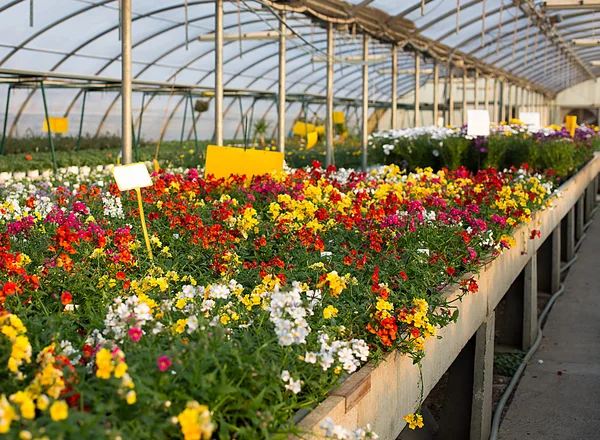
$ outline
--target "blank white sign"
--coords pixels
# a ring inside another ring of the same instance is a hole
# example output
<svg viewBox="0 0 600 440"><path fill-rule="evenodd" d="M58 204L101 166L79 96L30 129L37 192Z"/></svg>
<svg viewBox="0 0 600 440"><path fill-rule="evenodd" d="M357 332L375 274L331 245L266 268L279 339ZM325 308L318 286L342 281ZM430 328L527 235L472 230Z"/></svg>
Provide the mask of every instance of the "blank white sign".
<svg viewBox="0 0 600 440"><path fill-rule="evenodd" d="M528 126L531 131L539 130L541 126L540 112L521 112L519 115L519 119Z"/></svg>
<svg viewBox="0 0 600 440"><path fill-rule="evenodd" d="M113 167L113 174L120 191L124 191L144 187L152 186L152 181L145 164L143 163L131 164Z"/></svg>
<svg viewBox="0 0 600 440"><path fill-rule="evenodd" d="M486 110L468 110L467 115L467 135L472 136L488 136L490 132L490 121L489 112Z"/></svg>

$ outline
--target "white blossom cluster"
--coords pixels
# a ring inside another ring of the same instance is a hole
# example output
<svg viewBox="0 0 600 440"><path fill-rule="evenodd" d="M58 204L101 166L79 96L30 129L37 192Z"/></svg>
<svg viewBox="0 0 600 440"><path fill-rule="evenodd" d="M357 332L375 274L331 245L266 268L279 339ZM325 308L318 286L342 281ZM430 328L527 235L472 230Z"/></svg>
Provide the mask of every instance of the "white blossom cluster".
<svg viewBox="0 0 600 440"><path fill-rule="evenodd" d="M113 218L124 219L124 214L120 196L119 198L109 193L102 194L103 209L104 215Z"/></svg>
<svg viewBox="0 0 600 440"><path fill-rule="evenodd" d="M302 290L297 283L292 286L292 290L285 292L275 291L270 294L271 301L267 309L270 313L270 319L275 326L275 332L279 338L279 344L283 346L289 346L293 344L306 344L306 337L310 334L311 330L305 318L307 315L307 311L303 306L301 295Z"/></svg>
<svg viewBox="0 0 600 440"><path fill-rule="evenodd" d="M305 362L313 364L319 364L326 372L334 363L339 363L346 372L351 373L357 370L360 366L361 361L367 361L369 353L369 348L365 341L361 339L353 339L349 341L333 341L330 345L329 340L329 335L322 334L318 337L321 344L319 352L307 352L305 356Z"/></svg>
<svg viewBox="0 0 600 440"><path fill-rule="evenodd" d="M321 423L320 427L325 431L325 437L342 440L354 440L377 439L380 437L373 431L368 423L363 430L363 428L358 428L352 431L343 427L340 425L336 425L331 418L327 418Z"/></svg>
<svg viewBox="0 0 600 440"><path fill-rule="evenodd" d="M122 341L127 335L129 328L137 328L141 330L144 325L154 321L150 307L145 303L141 301L137 295L129 296L125 301L120 297L115 299L113 303L109 308L104 321L104 327L103 334L106 336L112 335L115 341ZM152 332L157 333L161 331L163 326L161 323L156 322Z"/></svg>
<svg viewBox="0 0 600 440"><path fill-rule="evenodd" d="M301 391L301 387L303 382L299 379L298 380L294 380L288 370L283 370L281 376L282 381L286 383L285 388L291 391L295 394L297 394Z"/></svg>

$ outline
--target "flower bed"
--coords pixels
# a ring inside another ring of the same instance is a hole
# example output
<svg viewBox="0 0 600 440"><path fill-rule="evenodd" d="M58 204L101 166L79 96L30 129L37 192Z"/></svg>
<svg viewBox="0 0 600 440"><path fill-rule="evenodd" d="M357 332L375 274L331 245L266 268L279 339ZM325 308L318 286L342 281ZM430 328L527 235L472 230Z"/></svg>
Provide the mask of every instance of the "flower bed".
<svg viewBox="0 0 600 440"><path fill-rule="evenodd" d="M414 424L414 419L403 420L398 416L412 411L428 395L482 324L489 321L494 311L515 280L545 241L549 239L567 215L600 173L600 155L597 154L583 169L560 187L560 196L552 201L551 209L535 212L530 223L519 225L513 232L515 239L514 245L492 262L485 264L476 278L479 288L477 294L463 296L458 285L448 286L442 293L448 302L463 297L457 307L460 317L455 324L444 327L438 333L439 338L431 338L424 344L427 355L418 366L411 358L395 351L386 355L386 361L380 364L370 363L352 375L337 388L332 391L327 399L300 422L299 426L306 431L320 433L308 439L322 439L326 432L321 428L325 420L351 428L368 424L383 438L390 439L397 438L407 424ZM482 401L486 398L478 394L476 398ZM483 419L480 423L485 423L486 415L482 414ZM491 413L486 420L491 424ZM493 324L492 335L488 335L493 343Z"/></svg>
<svg viewBox="0 0 600 440"><path fill-rule="evenodd" d="M472 170L491 168L501 169L525 165L534 170L551 170L559 179L563 180L574 173L590 160L594 152L600 150L600 137L595 129L583 126L576 128L573 136L564 127L552 126L535 131L529 131L526 125L517 120L511 120L511 124L492 126L490 136L471 137L467 135L467 128L428 127L412 128L375 133L370 138L371 148L368 152L380 163L394 163L408 169L431 166L435 169L443 167L454 170L463 165Z"/></svg>
<svg viewBox="0 0 600 440"><path fill-rule="evenodd" d="M88 176L71 176L67 182L14 182L0 189L4 202L0 209L0 304L2 308L0 344L0 434L58 437L62 433L80 438L259 438L300 432L303 428L289 422L300 409L314 409L345 376L393 351L409 356L415 363L423 360L425 342L458 318L457 299L479 289L474 273L515 243L510 234L550 201L552 184L523 170L434 173L427 169L407 176L394 166L369 174L315 167L256 179L246 184L240 179L202 179L194 168L183 174L154 175L154 186L142 191L155 259L148 260L142 243L134 193L120 194L108 176L92 173ZM456 297L448 298L443 288L459 282ZM346 438L367 438L372 434L359 429ZM331 434L345 432L328 424ZM445 339L436 343L455 344Z"/></svg>

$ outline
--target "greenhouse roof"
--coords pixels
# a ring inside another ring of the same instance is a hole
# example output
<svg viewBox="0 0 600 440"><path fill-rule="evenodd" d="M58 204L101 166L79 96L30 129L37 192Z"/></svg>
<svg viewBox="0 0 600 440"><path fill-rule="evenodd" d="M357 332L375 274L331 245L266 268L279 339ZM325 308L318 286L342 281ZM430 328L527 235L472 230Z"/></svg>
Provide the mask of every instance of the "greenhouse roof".
<svg viewBox="0 0 600 440"><path fill-rule="evenodd" d="M239 39L238 34L277 33L281 10L287 11L287 85L290 115L299 114L302 100L317 102L323 98L326 90L326 30L323 22L333 22L335 30L335 55L334 90L337 105L360 104L362 35L370 35L370 99L374 102L390 102L391 42L403 49L398 58L398 94L402 97L414 89L414 57L416 51L423 57L421 83L428 80L435 59L440 64L442 76L446 74L448 63L536 90L550 96L571 85L595 77L600 67L591 65L600 46L576 47L570 43L573 38L593 38L596 26L596 12L576 10L546 10L541 1L513 0L234 0L225 2L224 31L231 36L224 43L224 75L227 117L239 120L238 108L237 96L265 101L257 112L265 115L276 112L278 53L278 39ZM96 128L85 127L100 133L120 109L115 79L120 77L119 0L59 0L47 1L5 0L0 5L0 25L5 30L0 38L0 77L5 82L25 82L29 90L15 90L11 99L11 133L15 132L19 119L37 105L34 79L42 73L50 87L50 111L67 117L81 106L84 84L88 89L103 90L102 97L94 106ZM214 41L209 37L214 31L214 0L133 0L133 67L134 85L139 92L164 92L170 89L185 90L197 95L214 89ZM183 96L174 96L169 120L176 118L185 108ZM162 114L166 98L154 95L145 101L147 106Z"/></svg>

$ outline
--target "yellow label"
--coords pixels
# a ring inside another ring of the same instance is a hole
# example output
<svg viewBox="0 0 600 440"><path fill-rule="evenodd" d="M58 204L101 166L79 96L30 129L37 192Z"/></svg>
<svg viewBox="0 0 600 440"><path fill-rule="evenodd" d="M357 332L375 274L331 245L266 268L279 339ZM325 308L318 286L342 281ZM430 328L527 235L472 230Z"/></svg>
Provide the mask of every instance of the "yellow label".
<svg viewBox="0 0 600 440"><path fill-rule="evenodd" d="M334 124L344 124L345 122L345 117L344 112L338 112L340 111L336 112L333 112L333 120Z"/></svg>
<svg viewBox="0 0 600 440"><path fill-rule="evenodd" d="M250 179L252 176L266 174L275 171L279 172L283 171L284 154L280 152L272 152L260 150L249 149L245 150L241 148L208 145L207 152L205 170L205 176L212 174L217 178L228 177L233 174L244 175Z"/></svg>
<svg viewBox="0 0 600 440"><path fill-rule="evenodd" d="M575 116L566 116L566 121L565 126L570 133L572 137L574 136L576 127L577 127L577 117Z"/></svg>
<svg viewBox="0 0 600 440"><path fill-rule="evenodd" d="M50 125L51 132L56 133L68 133L68 126L69 128L68 118L59 118L49 117ZM46 119L44 119L43 131L48 131L48 124Z"/></svg>
<svg viewBox="0 0 600 440"><path fill-rule="evenodd" d="M308 133L307 138L306 150L308 150L315 146L318 140L318 134L315 130L314 132Z"/></svg>
<svg viewBox="0 0 600 440"><path fill-rule="evenodd" d="M294 125L293 129L293 133L298 136L305 136L309 133L314 132L316 128L314 124L307 123L303 122L296 122Z"/></svg>

